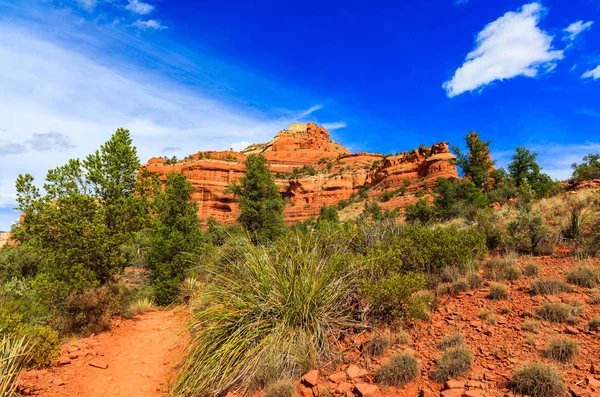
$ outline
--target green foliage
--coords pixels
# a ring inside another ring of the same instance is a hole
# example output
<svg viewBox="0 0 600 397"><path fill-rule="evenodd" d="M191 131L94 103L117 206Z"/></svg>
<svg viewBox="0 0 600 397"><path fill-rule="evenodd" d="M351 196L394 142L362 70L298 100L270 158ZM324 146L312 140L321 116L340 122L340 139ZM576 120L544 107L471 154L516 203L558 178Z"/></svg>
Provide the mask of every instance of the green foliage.
<svg viewBox="0 0 600 397"><path fill-rule="evenodd" d="M513 375L513 390L517 393L524 395L529 395L533 397L560 397L565 395L567 389L564 383L563 376L560 374L550 365L542 363L532 362L517 370Z"/></svg>
<svg viewBox="0 0 600 397"><path fill-rule="evenodd" d="M436 367L433 374L433 379L441 382L445 381L450 377L454 378L466 374L472 367L474 358L472 352L464 345L461 344L454 347L448 348L436 362Z"/></svg>
<svg viewBox="0 0 600 397"><path fill-rule="evenodd" d="M316 175L316 171L314 167L311 165L304 165L303 167L299 168L294 168L291 174L290 178L297 179L302 177L303 176L307 175L312 176Z"/></svg>
<svg viewBox="0 0 600 397"><path fill-rule="evenodd" d="M572 361L576 356L578 352L578 342L570 338L558 337L560 338L554 338L549 341L544 352L545 356L550 359L561 362L565 362Z"/></svg>
<svg viewBox="0 0 600 397"><path fill-rule="evenodd" d="M214 269L212 282L207 285L199 301L201 309L193 313L192 326L194 330L189 350L173 389L175 395L191 396L202 395L219 395L232 387L266 383L275 379L296 378L329 354L330 348L328 336L344 329L352 324L347 308L353 277L344 256L340 255L317 234L307 236L295 235L281 239L271 248L254 246L248 239L237 239L233 242L237 248L230 253Z"/></svg>
<svg viewBox="0 0 600 397"><path fill-rule="evenodd" d="M537 153L529 151L529 150L522 147L517 147L515 153L512 158L513 160L508 166L509 172L512 179L515 183L517 187L521 187L526 183L532 188L537 198L545 197L553 190L555 184L547 174L541 173L541 169L536 161Z"/></svg>
<svg viewBox="0 0 600 397"><path fill-rule="evenodd" d="M388 386L393 386L400 387L413 380L419 375L419 369L418 362L415 356L406 352L399 352L392 355L387 363L381 366L375 375L376 382L384 384Z"/></svg>
<svg viewBox="0 0 600 397"><path fill-rule="evenodd" d="M537 276L539 273L539 266L534 262L529 262L523 266L524 274L529 277Z"/></svg>
<svg viewBox="0 0 600 397"><path fill-rule="evenodd" d="M522 329L529 332L537 334L540 332L540 328L541 324L537 321L533 321L529 320L530 321L525 321L522 326Z"/></svg>
<svg viewBox="0 0 600 397"><path fill-rule="evenodd" d="M469 153L462 153L458 146L451 148L457 157L456 163L463 171L465 178L470 180L480 190L488 190L491 175L491 171L495 162L491 160L489 147L490 141L480 141L478 132L470 131L466 137L466 142Z"/></svg>
<svg viewBox="0 0 600 397"><path fill-rule="evenodd" d="M405 215L407 223L415 223L426 224L432 221L437 217L437 213L434 207L429 205L427 198L422 198L417 201L417 203L406 206L405 211Z"/></svg>
<svg viewBox="0 0 600 397"><path fill-rule="evenodd" d="M180 173L169 173L167 177L164 191L157 196L154 202L155 216L152 227L149 233L149 248L146 254L146 260L149 268L152 272L152 280L155 291L157 303L161 305L169 304L176 300L179 294L179 285L184 280L186 270L191 267L203 250L207 241L206 236L201 232L200 225L197 215L197 205L194 201L190 201L189 197L193 190L189 181Z"/></svg>
<svg viewBox="0 0 600 397"><path fill-rule="evenodd" d="M454 282L450 285L450 294L454 296L458 295L460 293L468 291L470 288L469 284L465 279L461 279Z"/></svg>
<svg viewBox="0 0 600 397"><path fill-rule="evenodd" d="M339 222L339 218L338 211L336 207L337 206L330 206L328 207L324 206L321 210L320 216L318 217L317 222L317 223L324 222L330 222L337 223Z"/></svg>
<svg viewBox="0 0 600 397"><path fill-rule="evenodd" d="M583 158L582 164L573 163L572 166L573 171L572 180L577 181L582 181L596 179L600 179L600 154L596 153L597 154L589 154Z"/></svg>
<svg viewBox="0 0 600 397"><path fill-rule="evenodd" d="M434 203L435 210L438 217L443 220L447 220L458 217L464 217L474 220L477 211L488 206L488 201L486 197L473 181L462 181L454 179L438 178L438 184L434 190L436 197Z"/></svg>
<svg viewBox="0 0 600 397"><path fill-rule="evenodd" d="M508 234L510 241L510 245L516 250L526 253L531 253L537 255L545 253L546 246L548 245L548 240L549 232L542 216L536 213L522 210L518 214L516 220L511 221L507 224Z"/></svg>
<svg viewBox="0 0 600 397"><path fill-rule="evenodd" d="M567 273L566 281L571 284L577 285L584 288L595 288L600 281L600 274L596 268L587 266L580 266Z"/></svg>
<svg viewBox="0 0 600 397"><path fill-rule="evenodd" d="M483 279L479 273L474 272L467 274L467 281L471 289L476 289L481 288L481 287L483 283Z"/></svg>
<svg viewBox="0 0 600 397"><path fill-rule="evenodd" d="M240 184L231 185L229 189L239 197L240 214L238 220L253 236L258 241L272 241L284 233L283 213L284 202L269 170L264 155L248 155L245 162L246 168L246 174L239 180Z"/></svg>
<svg viewBox="0 0 600 397"><path fill-rule="evenodd" d="M371 311L375 315L381 316L385 318L402 318L405 314L412 295L419 290L423 288L425 282L423 274L416 274L409 272L404 274L396 273L392 273L388 277L379 279L365 279L363 282L363 289L368 301L372 307Z"/></svg>

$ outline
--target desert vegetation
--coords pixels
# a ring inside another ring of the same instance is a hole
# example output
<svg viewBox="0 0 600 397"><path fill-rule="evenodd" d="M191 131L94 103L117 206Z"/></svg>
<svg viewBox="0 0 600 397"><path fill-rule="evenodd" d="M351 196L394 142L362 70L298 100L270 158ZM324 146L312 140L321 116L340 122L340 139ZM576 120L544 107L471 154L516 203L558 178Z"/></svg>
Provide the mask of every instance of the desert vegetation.
<svg viewBox="0 0 600 397"><path fill-rule="evenodd" d="M574 335L599 332L600 322L589 307L600 302L597 260L600 218L600 197L597 192L577 196L585 204L578 206L536 164L536 154L518 147L507 170L494 169L487 143L472 131L467 137L468 153L454 150L466 178L430 181L404 213L381 209L396 196L389 194L380 203L370 201L364 185L354 200L321 208L320 217L286 226L283 215L285 204L264 156L251 154L245 159L246 174L226 190L240 205L236 225L223 225L212 219L200 220L191 184L182 173L168 173L162 180L141 166L128 131L120 129L96 152L49 171L42 191L30 175L20 175L17 185L19 210L25 214L13 230L14 243L0 250L0 396L15 391L15 377L22 369L53 365L65 338L108 330L114 316L129 317L175 305L189 307L188 342L170 391L174 396L218 396L241 391L262 392L267 396L292 396L311 369L328 376L343 372L338 379L372 381L381 387L402 388L422 376L439 391L448 379L469 377L483 353L506 364L514 353L501 345L486 353L472 332L491 338L510 318L512 328L524 330L520 344L534 350L548 324L569 328L575 337L547 339L537 356L569 366L584 352ZM513 390L535 396L560 396L566 387L559 369L537 362L511 369ZM429 339L422 336L433 316L455 330ZM569 267L551 272L544 265L558 246ZM452 310L443 307L475 295L481 306ZM595 165L593 156L574 168L574 181ZM339 216L349 206L365 209L353 219ZM352 372L350 364L361 363L371 378ZM144 276L134 284L126 282L132 268ZM314 175L314 168L304 167L291 176ZM587 298L582 303L570 295L583 292ZM514 296L527 300L527 311Z"/></svg>

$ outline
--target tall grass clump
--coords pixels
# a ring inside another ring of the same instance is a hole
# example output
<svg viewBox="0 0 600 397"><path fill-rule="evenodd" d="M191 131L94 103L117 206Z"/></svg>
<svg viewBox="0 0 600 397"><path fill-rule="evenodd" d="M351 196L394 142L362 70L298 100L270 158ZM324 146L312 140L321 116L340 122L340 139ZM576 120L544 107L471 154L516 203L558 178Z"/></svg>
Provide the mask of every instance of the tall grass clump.
<svg viewBox="0 0 600 397"><path fill-rule="evenodd" d="M402 352L391 355L389 362L381 366L375 376L376 382L391 386L400 387L416 378L419 373L419 369L418 362L415 356L409 353Z"/></svg>
<svg viewBox="0 0 600 397"><path fill-rule="evenodd" d="M533 294L540 295L549 295L561 293L566 292L570 292L571 290L570 286L564 282L560 280L546 279L539 279L531 283L531 289Z"/></svg>
<svg viewBox="0 0 600 397"><path fill-rule="evenodd" d="M29 344L25 338L14 339L5 334L0 341L0 397L9 397L14 395L17 386L15 382L20 372L24 369L28 362L30 354L31 348Z"/></svg>
<svg viewBox="0 0 600 397"><path fill-rule="evenodd" d="M580 314L582 308L575 306L571 305L562 303L554 303L546 302L538 311L538 315L544 320L554 322L566 322L571 320Z"/></svg>
<svg viewBox="0 0 600 397"><path fill-rule="evenodd" d="M547 358L561 362L567 362L573 360L576 356L578 352L578 342L570 338L554 338L549 341L544 353Z"/></svg>
<svg viewBox="0 0 600 397"><path fill-rule="evenodd" d="M566 279L568 283L576 285L585 288L595 288L600 281L600 274L597 269L591 267L581 266L575 269L574 269L567 274Z"/></svg>
<svg viewBox="0 0 600 397"><path fill-rule="evenodd" d="M222 265L212 271L212 281L204 287L197 304L199 308L193 315L191 322L191 343L172 390L173 395L192 396L201 395L218 396L233 387L261 387L281 379L295 379L331 352L328 337L353 324L346 309L354 278L345 256L334 253L326 253L318 237L292 234L271 247L254 246L249 238L243 236L235 244L243 249L229 259L221 261Z"/></svg>
<svg viewBox="0 0 600 397"><path fill-rule="evenodd" d="M513 390L522 395L529 395L533 397L557 397L564 396L567 390L565 386L563 376L559 373L550 365L536 362L532 362L517 370L513 375Z"/></svg>
<svg viewBox="0 0 600 397"><path fill-rule="evenodd" d="M443 354L436 362L436 367L433 373L433 379L441 382L445 381L450 377L458 377L468 372L472 368L474 358L472 353L463 343L446 350Z"/></svg>

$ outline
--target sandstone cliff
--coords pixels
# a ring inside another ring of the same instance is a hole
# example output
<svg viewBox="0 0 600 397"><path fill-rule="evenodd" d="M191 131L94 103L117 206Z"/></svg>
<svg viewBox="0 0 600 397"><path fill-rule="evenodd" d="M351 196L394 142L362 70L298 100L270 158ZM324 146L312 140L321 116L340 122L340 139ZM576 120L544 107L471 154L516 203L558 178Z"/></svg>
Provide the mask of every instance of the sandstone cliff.
<svg viewBox="0 0 600 397"><path fill-rule="evenodd" d="M258 152L266 157L286 204L284 213L287 224L302 221L312 216L318 216L322 207L336 204L343 200L349 200L359 194L378 201L384 209L402 208L417 200L414 193L435 182L438 177L458 178L454 157L445 142L392 156L368 153L351 154L341 145L332 141L326 129L313 123L303 124L292 124L289 129L281 131L269 143L252 145L241 152L228 151L220 152L215 151L199 152L175 163L159 158L151 158L145 166L151 173L157 173L163 181L169 172L182 172L193 185L194 191L191 198L198 202L198 216L204 220L211 216L221 223L234 223L237 216L237 204L234 196L225 192L226 187L243 176L245 171L244 161L247 155Z"/></svg>

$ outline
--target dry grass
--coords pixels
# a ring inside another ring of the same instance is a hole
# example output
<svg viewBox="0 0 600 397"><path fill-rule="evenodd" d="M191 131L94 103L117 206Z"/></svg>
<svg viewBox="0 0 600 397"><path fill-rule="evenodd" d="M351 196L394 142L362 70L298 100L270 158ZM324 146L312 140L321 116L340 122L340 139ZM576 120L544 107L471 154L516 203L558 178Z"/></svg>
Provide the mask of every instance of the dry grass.
<svg viewBox="0 0 600 397"><path fill-rule="evenodd" d="M448 335L443 338L442 341L438 344L438 348L441 350L445 350L449 348L457 346L463 344L465 339L464 336L458 333L453 333L455 334Z"/></svg>
<svg viewBox="0 0 600 397"><path fill-rule="evenodd" d="M405 331L403 330L399 330L396 336L395 343L403 345L408 345L410 342L410 338L409 334Z"/></svg>
<svg viewBox="0 0 600 397"><path fill-rule="evenodd" d="M547 321L556 322L568 322L574 317L579 315L581 311L581 308L576 306L562 303L554 303L546 302L538 311L538 315L543 319Z"/></svg>
<svg viewBox="0 0 600 397"><path fill-rule="evenodd" d="M129 310L132 315L142 314L147 312L156 311L156 306L153 298L149 298L145 297L147 298L142 298L138 299L131 303Z"/></svg>
<svg viewBox="0 0 600 397"><path fill-rule="evenodd" d="M273 383L267 388L265 393L265 397L295 397L295 387L294 383L290 380L280 380Z"/></svg>
<svg viewBox="0 0 600 397"><path fill-rule="evenodd" d="M567 284L560 280L544 279L540 279L531 283L531 290L533 294L540 295L550 295L567 292L571 291L571 287Z"/></svg>
<svg viewBox="0 0 600 397"><path fill-rule="evenodd" d="M483 279L482 276L478 273L474 272L468 274L466 278L470 288L473 289L480 289L483 283Z"/></svg>
<svg viewBox="0 0 600 397"><path fill-rule="evenodd" d="M494 300L500 300L507 299L509 295L508 288L508 286L503 284L497 283L490 283L490 289L488 294L488 298Z"/></svg>
<svg viewBox="0 0 600 397"><path fill-rule="evenodd" d="M595 316L589 321L588 325L588 329L592 331L596 331L600 330L600 318L599 316Z"/></svg>
<svg viewBox="0 0 600 397"><path fill-rule="evenodd" d="M460 293L468 291L470 287L469 283L464 279L459 279L451 284L450 287L450 294L454 296L458 295Z"/></svg>
<svg viewBox="0 0 600 397"><path fill-rule="evenodd" d="M447 380L450 377L454 378L466 374L471 368L473 364L473 354L465 345L461 344L460 345L450 348L444 352L442 356L436 361L436 367L432 376L434 380L442 382Z"/></svg>
<svg viewBox="0 0 600 397"><path fill-rule="evenodd" d="M486 277L494 281L501 281L509 279L510 276L515 277L516 273L520 274L516 265L518 256L514 253L510 253L503 257L495 257L490 259L486 262L484 266Z"/></svg>
<svg viewBox="0 0 600 397"><path fill-rule="evenodd" d="M570 338L554 338L549 341L544 353L545 356L550 359L561 362L565 362L572 361L576 356L578 352L578 343L574 340Z"/></svg>
<svg viewBox="0 0 600 397"><path fill-rule="evenodd" d="M409 353L401 352L393 355L387 364L382 365L375 375L376 382L384 384L388 386L394 386L399 387L415 379L419 373L419 369L418 362L415 356Z"/></svg>
<svg viewBox="0 0 600 397"><path fill-rule="evenodd" d="M528 395L532 397L560 397L564 396L567 390L564 384L563 376L556 371L552 366L542 363L532 362L517 370L513 375L512 383L514 392L524 395Z"/></svg>
<svg viewBox="0 0 600 397"><path fill-rule="evenodd" d="M537 264L533 262L529 262L523 266L524 274L529 277L537 276L539 273L539 267Z"/></svg>
<svg viewBox="0 0 600 397"><path fill-rule="evenodd" d="M540 331L541 324L537 321L528 320L523 323L522 328L524 330L533 333L538 334Z"/></svg>
<svg viewBox="0 0 600 397"><path fill-rule="evenodd" d="M489 325L495 325L497 322L497 315L493 312L489 310L483 310L479 313L479 317Z"/></svg>
<svg viewBox="0 0 600 397"><path fill-rule="evenodd" d="M568 273L566 277L566 282L585 288L595 288L598 284L600 280L600 274L596 268L585 266L580 266Z"/></svg>
<svg viewBox="0 0 600 397"><path fill-rule="evenodd" d="M367 354L372 357L380 356L384 354L387 349L392 345L392 342L390 336L386 334L382 334L374 337L365 343L364 349L363 351Z"/></svg>

